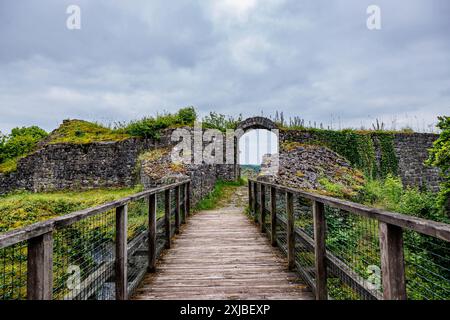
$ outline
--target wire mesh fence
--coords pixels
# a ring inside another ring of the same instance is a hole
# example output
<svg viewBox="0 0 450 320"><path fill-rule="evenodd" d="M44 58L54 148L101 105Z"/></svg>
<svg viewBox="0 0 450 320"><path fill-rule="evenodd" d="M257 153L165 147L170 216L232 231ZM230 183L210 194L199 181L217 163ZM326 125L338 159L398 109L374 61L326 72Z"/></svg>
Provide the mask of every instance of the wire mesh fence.
<svg viewBox="0 0 450 320"><path fill-rule="evenodd" d="M406 289L408 298L416 300L450 300L450 243L439 239L408 230L404 234L404 246Z"/></svg>
<svg viewBox="0 0 450 320"><path fill-rule="evenodd" d="M149 196L151 191L147 191L147 195L143 194L136 195L130 199L123 199L95 208L88 209L63 217L39 223L24 229L15 230L0 237L0 300L27 299L27 290L29 259L28 253L29 241L20 239L32 239L43 234L50 234L51 243L49 247L51 263L50 274L52 281L49 291L54 300L109 300L117 298L115 285L117 278L115 273L116 269L117 232L118 224L116 208L126 205L127 211L126 239L127 243L126 252L127 270L126 277L129 294L135 289L145 274L148 266L149 218ZM165 188L160 191L154 191L156 195L156 240L157 258L167 242L166 228L164 220L165 206ZM174 231L176 200L173 190L186 182L180 182L170 186L171 194L171 213L170 222ZM187 199L181 186L180 191L180 220L183 207L183 201ZM35 230L40 230L35 235Z"/></svg>
<svg viewBox="0 0 450 320"><path fill-rule="evenodd" d="M0 249L0 300L21 300L26 298L27 294L27 242L21 242L8 247Z"/></svg>
<svg viewBox="0 0 450 320"><path fill-rule="evenodd" d="M54 231L53 236L54 241L53 246L53 298L56 300L86 300L90 299L101 300L105 300L114 299L114 283L115 229L116 219L115 210L109 210L109 211L86 218L70 225Z"/></svg>
<svg viewBox="0 0 450 320"><path fill-rule="evenodd" d="M356 209L343 210L341 206L329 205L323 205L326 224L325 240L327 275L326 284L329 298L334 299L368 300L383 299L383 278L381 262L380 229L378 218L371 216L369 207L366 215L356 214L353 210L365 210L360 207ZM450 299L450 243L446 241L422 233L423 221L416 221L411 218L408 228L403 230L403 249L407 295L407 299L433 299L446 300ZM291 190L294 195L293 213L294 217L295 263L297 270L305 281L314 291L316 274L315 267L315 250L313 201L318 197L303 196L298 192ZM287 239L286 188L276 186L276 212L277 230L276 241L281 251L287 254ZM269 237L271 228L270 195L267 191L274 185L264 183L266 188L265 206L267 210L264 224ZM255 221L259 221L259 210L254 211L251 207L250 214ZM432 221L428 221L428 226L437 228L442 231L442 226L434 226ZM415 231L410 227L417 223L421 232ZM253 193L252 201L257 201L261 198ZM259 204L255 207L259 209Z"/></svg>
<svg viewBox="0 0 450 320"><path fill-rule="evenodd" d="M373 299L377 296L380 297L382 292L379 234L379 230L378 221L361 216L355 215L339 209L328 206L325 206L325 214L327 225L326 242L326 246L330 260L329 266L328 289L329 295L334 299Z"/></svg>

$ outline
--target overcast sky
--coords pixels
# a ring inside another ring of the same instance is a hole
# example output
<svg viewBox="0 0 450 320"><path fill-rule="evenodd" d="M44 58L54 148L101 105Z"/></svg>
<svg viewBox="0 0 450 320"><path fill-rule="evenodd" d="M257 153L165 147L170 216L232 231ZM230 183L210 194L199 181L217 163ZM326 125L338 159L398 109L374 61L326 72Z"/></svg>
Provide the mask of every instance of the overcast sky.
<svg viewBox="0 0 450 320"><path fill-rule="evenodd" d="M409 125L422 130L435 121L437 116L450 113L450 0L312 0L178 0L169 2L157 0L87 0L83 1L45 0L0 0L0 131L7 132L13 127L36 124L48 130L54 129L64 118L80 118L108 123L138 118L165 110L174 111L183 106L195 105L203 116L210 111L247 116L273 113L277 110L328 126L332 121L334 128L370 126L376 117L390 125L393 120L399 128ZM366 26L366 9L371 3L381 6L382 30L369 31ZM67 30L66 25L66 9L71 3L81 7L81 30Z"/></svg>

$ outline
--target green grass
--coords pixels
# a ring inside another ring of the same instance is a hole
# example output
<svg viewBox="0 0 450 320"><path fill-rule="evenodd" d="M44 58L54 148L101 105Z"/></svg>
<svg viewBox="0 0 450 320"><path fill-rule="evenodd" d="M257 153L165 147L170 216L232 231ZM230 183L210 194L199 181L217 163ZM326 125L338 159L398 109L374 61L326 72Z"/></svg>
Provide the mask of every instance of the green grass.
<svg viewBox="0 0 450 320"><path fill-rule="evenodd" d="M50 144L86 144L96 142L117 141L121 141L129 138L132 136L122 131L107 128L99 124L89 122L81 120L66 120L59 128L52 132L47 141Z"/></svg>
<svg viewBox="0 0 450 320"><path fill-rule="evenodd" d="M116 200L141 191L143 187L139 187L134 188L116 189L109 189L82 191L65 191L46 193L35 193L23 192L0 197L0 232L4 232L23 227L41 221L105 203Z"/></svg>
<svg viewBox="0 0 450 320"><path fill-rule="evenodd" d="M213 190L205 197L200 201L197 204L193 209L194 211L209 210L215 209L222 206L226 202L230 199L233 193L236 188L244 185L245 183L244 179L240 179L237 181L226 181L218 180L215 185Z"/></svg>

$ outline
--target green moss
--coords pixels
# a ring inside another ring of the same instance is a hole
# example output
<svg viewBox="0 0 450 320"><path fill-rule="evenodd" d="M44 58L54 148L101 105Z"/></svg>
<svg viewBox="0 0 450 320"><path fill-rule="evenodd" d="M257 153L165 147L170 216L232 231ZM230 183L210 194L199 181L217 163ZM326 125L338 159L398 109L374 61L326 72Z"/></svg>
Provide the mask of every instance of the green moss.
<svg viewBox="0 0 450 320"><path fill-rule="evenodd" d="M118 189L109 189L82 191L66 191L46 193L37 193L21 192L0 197L0 212L3 212L0 216L0 232L4 232L10 230L22 227L36 222L45 220L79 210L99 205L104 203L122 198L134 193L141 191L142 187Z"/></svg>
<svg viewBox="0 0 450 320"><path fill-rule="evenodd" d="M17 170L17 166L18 160L22 157L15 157L17 158L9 159L0 164L0 173L6 174L9 173L14 172Z"/></svg>
<svg viewBox="0 0 450 320"><path fill-rule="evenodd" d="M81 120L66 120L59 128L52 132L46 142L49 144L59 144L63 143L72 144L86 144L96 142L119 141L127 139L132 136L119 130L115 130L102 126L102 125Z"/></svg>

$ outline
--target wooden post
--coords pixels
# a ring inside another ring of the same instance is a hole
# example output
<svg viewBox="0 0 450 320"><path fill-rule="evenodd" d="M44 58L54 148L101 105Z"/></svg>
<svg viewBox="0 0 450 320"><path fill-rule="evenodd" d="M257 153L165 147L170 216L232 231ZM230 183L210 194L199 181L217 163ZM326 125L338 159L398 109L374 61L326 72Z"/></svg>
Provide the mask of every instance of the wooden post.
<svg viewBox="0 0 450 320"><path fill-rule="evenodd" d="M116 208L116 246L115 269L115 282L116 300L127 300L127 204Z"/></svg>
<svg viewBox="0 0 450 320"><path fill-rule="evenodd" d="M252 202L252 181L249 180L248 183L248 198L249 204L248 202L249 208L249 210L252 210L253 207Z"/></svg>
<svg viewBox="0 0 450 320"><path fill-rule="evenodd" d="M327 285L326 253L326 225L324 208L324 204L313 200L313 211L314 231L315 253L315 270L316 276L315 280L316 284L316 300L328 300Z"/></svg>
<svg viewBox="0 0 450 320"><path fill-rule="evenodd" d="M258 217L257 213L258 201L257 202L258 196L258 184L259 183L255 182L253 184L253 205L254 221L257 222L258 222Z"/></svg>
<svg viewBox="0 0 450 320"><path fill-rule="evenodd" d="M288 266L289 270L293 270L295 267L295 246L294 225L293 202L293 193L289 192L286 192L286 205L287 223L287 227L286 231L287 235L287 246Z"/></svg>
<svg viewBox="0 0 450 320"><path fill-rule="evenodd" d="M276 204L276 190L275 186L270 188L271 214L271 242L272 246L277 246L277 225Z"/></svg>
<svg viewBox="0 0 450 320"><path fill-rule="evenodd" d="M165 214L164 218L165 224L165 237L166 239L165 248L169 249L171 246L171 224L170 220L171 212L170 191L171 190L165 190Z"/></svg>
<svg viewBox="0 0 450 320"><path fill-rule="evenodd" d="M156 246L157 242L156 237L157 230L156 229L156 221L157 199L156 194L151 194L149 197L149 216L148 227L149 225L148 234L148 272L154 273L156 269L156 250L157 250Z"/></svg>
<svg viewBox="0 0 450 320"><path fill-rule="evenodd" d="M52 300L53 278L53 238L51 232L28 240L27 267L27 300Z"/></svg>
<svg viewBox="0 0 450 320"><path fill-rule="evenodd" d="M175 203L176 201L175 208L175 233L178 234L179 234L180 224L180 186L176 186L175 189Z"/></svg>
<svg viewBox="0 0 450 320"><path fill-rule="evenodd" d="M265 231L265 190L265 186L262 182L260 185L260 230L263 234Z"/></svg>
<svg viewBox="0 0 450 320"><path fill-rule="evenodd" d="M379 222L379 235L380 241L381 263L382 275L383 293L384 299L391 300L406 300L407 296L406 292L404 260L402 228L397 226L391 225L383 222Z"/></svg>
<svg viewBox="0 0 450 320"><path fill-rule="evenodd" d="M187 215L188 217L191 213L191 182L187 182L186 186L187 190L187 202L186 200L187 208Z"/></svg>
<svg viewBox="0 0 450 320"><path fill-rule="evenodd" d="M183 184L183 193L182 216L182 224L185 224L187 220L186 221L187 213L187 184Z"/></svg>

